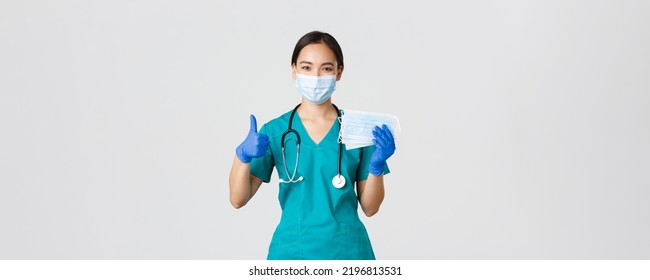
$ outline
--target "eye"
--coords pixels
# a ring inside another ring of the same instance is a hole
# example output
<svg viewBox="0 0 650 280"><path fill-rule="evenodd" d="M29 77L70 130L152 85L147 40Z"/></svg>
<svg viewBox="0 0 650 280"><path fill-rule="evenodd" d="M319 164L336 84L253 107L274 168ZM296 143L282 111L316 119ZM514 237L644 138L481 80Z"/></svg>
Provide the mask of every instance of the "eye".
<svg viewBox="0 0 650 280"><path fill-rule="evenodd" d="M322 69L324 70L322 71L330 72L334 70L330 67L326 67Z"/></svg>
<svg viewBox="0 0 650 280"><path fill-rule="evenodd" d="M310 67L308 66L303 66L300 68L306 71L309 71L310 69Z"/></svg>

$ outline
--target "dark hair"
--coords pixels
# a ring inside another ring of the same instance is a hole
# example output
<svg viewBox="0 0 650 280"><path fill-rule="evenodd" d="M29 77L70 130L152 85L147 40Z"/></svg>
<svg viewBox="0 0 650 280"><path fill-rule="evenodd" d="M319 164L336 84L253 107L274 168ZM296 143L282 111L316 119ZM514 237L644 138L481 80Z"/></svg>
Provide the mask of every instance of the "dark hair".
<svg viewBox="0 0 650 280"><path fill-rule="evenodd" d="M312 44L323 43L329 47L336 56L337 63L339 68L343 66L343 56L342 51L340 46L334 37L327 33L319 31L312 31L302 36L298 41L294 49L293 54L291 60L291 65L297 64L297 59L300 52L305 46Z"/></svg>

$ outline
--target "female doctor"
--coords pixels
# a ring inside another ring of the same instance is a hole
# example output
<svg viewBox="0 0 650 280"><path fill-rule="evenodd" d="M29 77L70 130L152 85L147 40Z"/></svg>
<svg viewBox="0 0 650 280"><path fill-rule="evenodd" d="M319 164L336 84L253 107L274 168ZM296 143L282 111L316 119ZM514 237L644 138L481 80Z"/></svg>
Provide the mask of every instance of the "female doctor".
<svg viewBox="0 0 650 280"><path fill-rule="evenodd" d="M366 216L370 217L377 213L384 197L384 175L390 172L385 161L396 151L393 137L387 126L373 128L374 146L346 150L345 145L339 142L340 123L338 119L342 112L332 103L331 96L335 89L336 81L340 80L344 68L342 51L336 40L328 33L314 31L304 35L296 44L291 60L291 71L302 100L296 107L263 125L258 133L255 115L250 115L250 129L245 140L237 147L229 179L230 200L235 209L244 206L256 193L262 182L269 183L274 166L279 176L279 202L282 209L281 219L274 233L266 259L376 259L365 227L359 218L357 210L359 203Z"/></svg>

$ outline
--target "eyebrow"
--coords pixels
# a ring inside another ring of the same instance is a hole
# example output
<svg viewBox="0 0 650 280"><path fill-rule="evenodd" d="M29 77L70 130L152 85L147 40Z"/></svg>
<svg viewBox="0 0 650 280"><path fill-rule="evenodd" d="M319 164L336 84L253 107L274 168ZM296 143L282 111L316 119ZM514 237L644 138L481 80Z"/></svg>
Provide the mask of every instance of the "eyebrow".
<svg viewBox="0 0 650 280"><path fill-rule="evenodd" d="M313 65L313 63L308 61L301 61L300 64L306 64ZM330 62L326 62L321 65L322 66L329 65L334 66L334 64Z"/></svg>

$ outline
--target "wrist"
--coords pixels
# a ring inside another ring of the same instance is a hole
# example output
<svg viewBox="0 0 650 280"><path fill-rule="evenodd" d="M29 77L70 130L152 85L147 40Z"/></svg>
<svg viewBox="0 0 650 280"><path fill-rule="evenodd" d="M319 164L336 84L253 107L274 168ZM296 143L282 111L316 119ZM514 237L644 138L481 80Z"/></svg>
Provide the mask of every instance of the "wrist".
<svg viewBox="0 0 650 280"><path fill-rule="evenodd" d="M379 176L383 174L384 172L385 166L385 162L381 162L377 163L371 163L369 167L369 173L375 176Z"/></svg>
<svg viewBox="0 0 650 280"><path fill-rule="evenodd" d="M241 145L237 147L235 153L236 151L236 155L241 162L244 163L250 163L252 159L251 158L251 157L246 156L243 150L243 148Z"/></svg>

